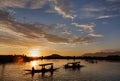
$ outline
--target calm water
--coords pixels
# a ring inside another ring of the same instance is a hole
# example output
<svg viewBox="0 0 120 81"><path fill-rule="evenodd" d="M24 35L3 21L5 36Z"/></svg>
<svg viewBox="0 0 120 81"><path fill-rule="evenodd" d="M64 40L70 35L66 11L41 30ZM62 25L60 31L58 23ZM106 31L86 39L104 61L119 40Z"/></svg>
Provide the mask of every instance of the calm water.
<svg viewBox="0 0 120 81"><path fill-rule="evenodd" d="M99 61L96 63L90 63L86 61L82 60L75 60L77 61L81 61L81 65L85 65L86 66L79 69L80 70L76 69L77 70L67 69L65 70L62 66L68 62L73 62L73 60L37 60L39 61L34 61L23 63L15 63L0 65L0 81L120 81L120 62L111 62L103 61ZM23 70L27 69L31 69L32 66L35 66L35 69L40 69L40 65L39 67L38 64L43 63L50 63L50 62L54 63L54 67L60 67L60 69L59 69L52 74L54 75L49 74L51 73L47 73L43 76L42 77L41 73L36 73L32 78L31 74L27 74L27 72Z"/></svg>

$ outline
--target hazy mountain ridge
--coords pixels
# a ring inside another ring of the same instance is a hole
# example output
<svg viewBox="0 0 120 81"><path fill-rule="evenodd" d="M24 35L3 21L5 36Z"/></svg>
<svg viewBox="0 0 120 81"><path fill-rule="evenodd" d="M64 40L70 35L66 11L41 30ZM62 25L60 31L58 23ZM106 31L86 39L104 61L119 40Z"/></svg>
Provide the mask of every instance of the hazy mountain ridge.
<svg viewBox="0 0 120 81"><path fill-rule="evenodd" d="M112 52L101 52L91 53L87 53L81 56L85 56L98 57L102 57L113 56L117 55L120 56L120 51L116 51Z"/></svg>

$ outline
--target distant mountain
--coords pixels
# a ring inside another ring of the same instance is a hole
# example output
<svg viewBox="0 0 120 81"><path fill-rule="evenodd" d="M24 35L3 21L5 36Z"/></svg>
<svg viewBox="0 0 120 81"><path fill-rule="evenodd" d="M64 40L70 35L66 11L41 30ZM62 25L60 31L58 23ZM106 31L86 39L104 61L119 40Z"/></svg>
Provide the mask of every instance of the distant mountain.
<svg viewBox="0 0 120 81"><path fill-rule="evenodd" d="M101 52L91 53L87 53L81 56L86 56L97 57L101 57L112 56L119 55L120 57L120 51L115 51L117 52Z"/></svg>
<svg viewBox="0 0 120 81"><path fill-rule="evenodd" d="M52 55L44 57L45 58L49 58L52 59L50 58L56 59L64 57L58 54L52 54Z"/></svg>
<svg viewBox="0 0 120 81"><path fill-rule="evenodd" d="M49 56L53 57L61 57L61 55L57 54L53 54Z"/></svg>

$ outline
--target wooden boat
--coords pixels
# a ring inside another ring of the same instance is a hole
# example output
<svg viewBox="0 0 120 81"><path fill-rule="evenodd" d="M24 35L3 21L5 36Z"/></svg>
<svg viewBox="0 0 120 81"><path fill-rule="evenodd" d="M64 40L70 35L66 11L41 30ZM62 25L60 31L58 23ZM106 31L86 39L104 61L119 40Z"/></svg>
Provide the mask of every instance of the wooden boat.
<svg viewBox="0 0 120 81"><path fill-rule="evenodd" d="M58 69L59 68L53 68L53 63L48 63L44 64L40 64L38 65L42 67L42 69L37 70L33 68L35 67L32 67L32 70L26 70L24 71L28 71L28 72L33 74L34 73L38 73L42 72L40 73L52 72ZM45 68L45 66L50 66L50 68L48 69Z"/></svg>
<svg viewBox="0 0 120 81"><path fill-rule="evenodd" d="M46 69L42 70L44 69L36 70L24 70L27 71L30 73L41 73L52 72L60 68L55 68L53 69Z"/></svg>
<svg viewBox="0 0 120 81"><path fill-rule="evenodd" d="M80 65L80 62L70 62L64 65L64 67L65 69L70 68L76 68L85 67L82 65Z"/></svg>

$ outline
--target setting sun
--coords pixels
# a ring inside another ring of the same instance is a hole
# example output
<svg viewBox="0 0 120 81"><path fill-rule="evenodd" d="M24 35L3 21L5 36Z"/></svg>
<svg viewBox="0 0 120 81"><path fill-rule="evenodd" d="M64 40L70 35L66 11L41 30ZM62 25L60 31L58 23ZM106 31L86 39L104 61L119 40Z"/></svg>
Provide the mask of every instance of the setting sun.
<svg viewBox="0 0 120 81"><path fill-rule="evenodd" d="M30 55L30 56L35 57L39 56L40 52L40 49L32 49L29 51Z"/></svg>

